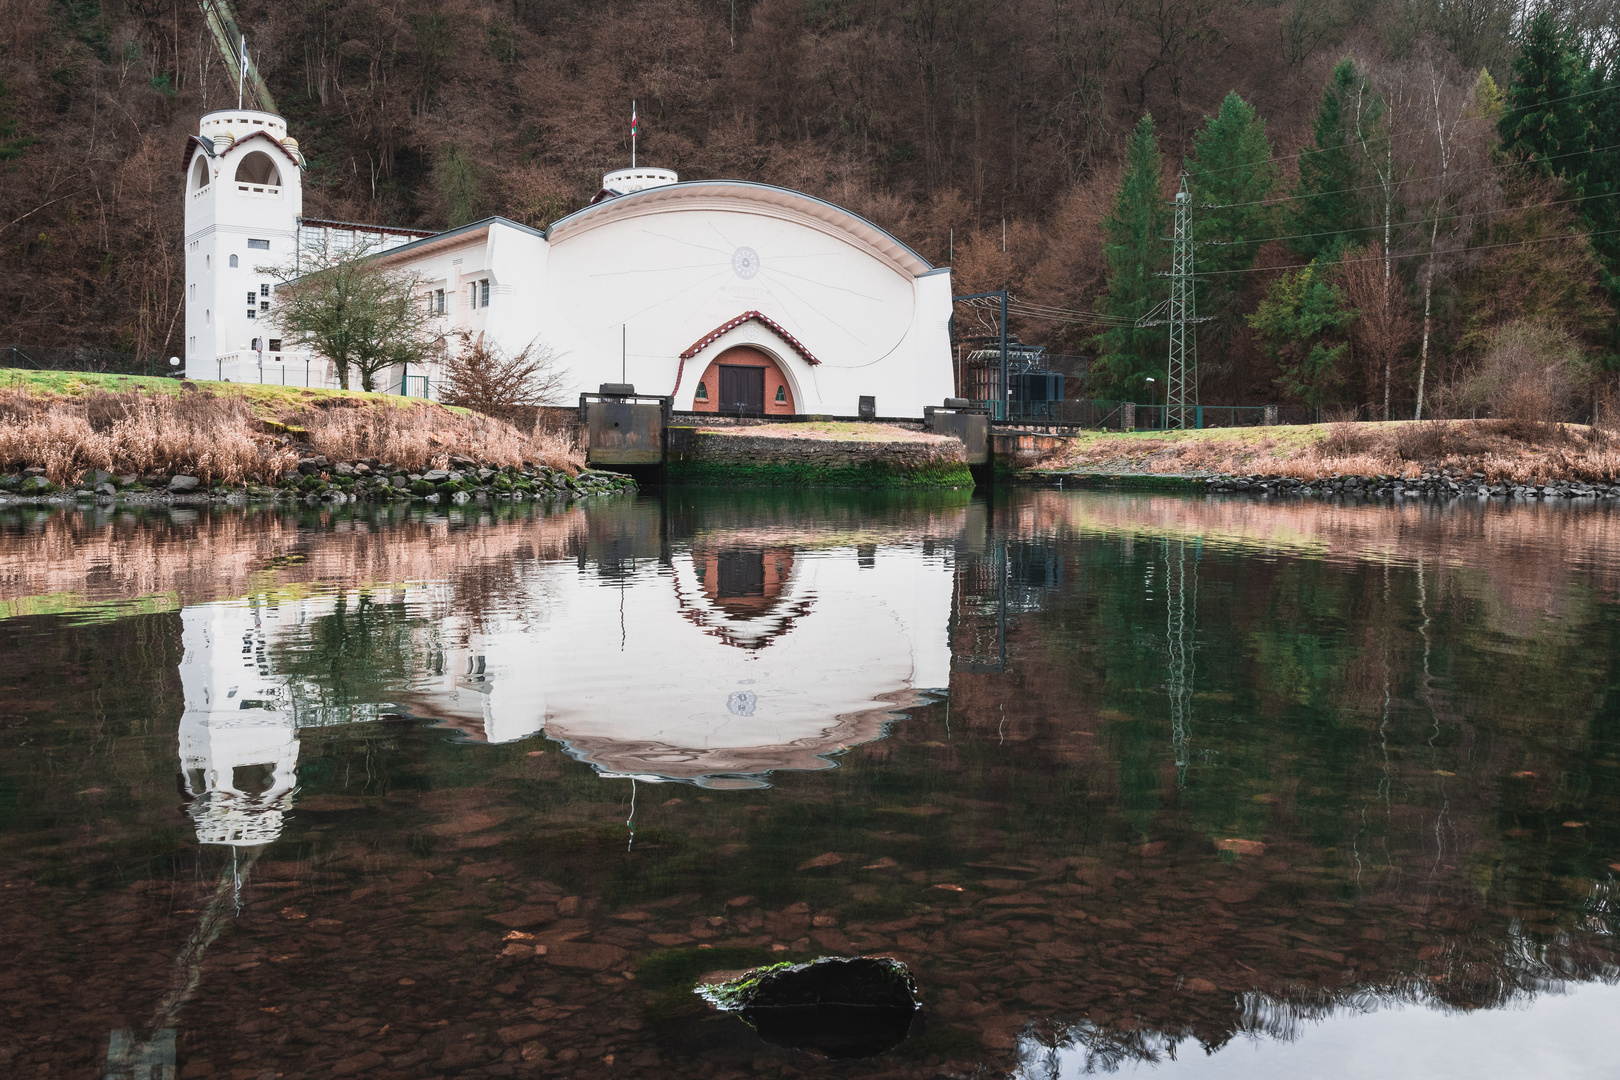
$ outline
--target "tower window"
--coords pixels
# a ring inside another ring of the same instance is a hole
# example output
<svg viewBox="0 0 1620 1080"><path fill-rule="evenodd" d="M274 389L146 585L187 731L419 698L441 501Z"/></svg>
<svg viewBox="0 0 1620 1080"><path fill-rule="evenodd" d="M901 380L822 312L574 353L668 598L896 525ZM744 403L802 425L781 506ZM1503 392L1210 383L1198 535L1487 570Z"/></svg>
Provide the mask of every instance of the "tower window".
<svg viewBox="0 0 1620 1080"><path fill-rule="evenodd" d="M229 268L238 268L238 256L234 254L229 256Z"/></svg>
<svg viewBox="0 0 1620 1080"><path fill-rule="evenodd" d="M248 239L247 244L250 249L268 250L270 246L268 239Z"/></svg>
<svg viewBox="0 0 1620 1080"><path fill-rule="evenodd" d="M206 160L199 155L193 170L194 178L194 186L198 191L208 187L210 180L210 172Z"/></svg>
<svg viewBox="0 0 1620 1080"><path fill-rule="evenodd" d="M275 163L267 153L256 151L245 156L239 164L235 174L236 183L279 186L282 180Z"/></svg>

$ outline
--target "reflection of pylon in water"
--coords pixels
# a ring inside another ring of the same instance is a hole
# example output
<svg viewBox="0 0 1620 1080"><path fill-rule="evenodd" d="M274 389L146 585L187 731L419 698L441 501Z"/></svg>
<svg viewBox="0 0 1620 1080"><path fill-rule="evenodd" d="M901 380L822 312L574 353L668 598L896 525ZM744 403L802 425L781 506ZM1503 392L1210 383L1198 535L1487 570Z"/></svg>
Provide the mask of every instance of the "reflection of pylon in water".
<svg viewBox="0 0 1620 1080"><path fill-rule="evenodd" d="M1189 565L1186 539L1166 542L1166 577L1168 674L1167 685L1171 716L1173 751L1177 770L1178 789L1185 787L1190 754L1190 735L1192 686L1195 674L1194 655L1195 650L1198 542L1194 540L1194 547Z"/></svg>

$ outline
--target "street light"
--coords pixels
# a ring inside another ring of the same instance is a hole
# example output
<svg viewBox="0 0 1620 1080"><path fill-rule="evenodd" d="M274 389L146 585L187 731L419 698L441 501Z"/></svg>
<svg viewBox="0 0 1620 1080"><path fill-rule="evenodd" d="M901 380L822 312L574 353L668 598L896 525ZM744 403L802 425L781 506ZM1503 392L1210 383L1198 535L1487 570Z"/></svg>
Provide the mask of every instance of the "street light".
<svg viewBox="0 0 1620 1080"><path fill-rule="evenodd" d="M1156 389L1155 385L1156 381L1154 377L1146 377L1145 381L1149 384L1150 400L1150 406L1156 404ZM1162 422L1161 429L1165 426Z"/></svg>

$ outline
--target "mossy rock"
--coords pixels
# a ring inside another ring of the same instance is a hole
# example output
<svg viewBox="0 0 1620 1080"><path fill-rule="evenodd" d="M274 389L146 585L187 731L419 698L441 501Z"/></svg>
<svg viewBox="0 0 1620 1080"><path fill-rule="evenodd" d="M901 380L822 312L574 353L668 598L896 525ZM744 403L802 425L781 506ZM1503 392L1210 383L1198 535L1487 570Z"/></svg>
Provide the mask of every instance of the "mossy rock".
<svg viewBox="0 0 1620 1080"><path fill-rule="evenodd" d="M828 957L805 964L781 963L753 970L726 982L698 987L698 993L718 1009L736 1013L767 1041L783 1046L820 1052L834 1058L872 1057L894 1048L906 1038L918 1008L916 984L907 966L893 959L869 957L842 958Z"/></svg>
<svg viewBox="0 0 1620 1080"><path fill-rule="evenodd" d="M438 488L430 481L419 479L410 483L410 491L413 495L420 496L424 496L437 493Z"/></svg>

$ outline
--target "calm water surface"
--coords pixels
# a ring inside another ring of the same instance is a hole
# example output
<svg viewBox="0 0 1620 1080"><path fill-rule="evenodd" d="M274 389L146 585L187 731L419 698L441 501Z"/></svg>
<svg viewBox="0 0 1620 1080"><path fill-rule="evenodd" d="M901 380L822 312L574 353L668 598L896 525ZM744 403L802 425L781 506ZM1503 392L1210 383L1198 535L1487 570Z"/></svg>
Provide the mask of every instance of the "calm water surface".
<svg viewBox="0 0 1620 1080"><path fill-rule="evenodd" d="M1613 1075L1612 1019L1620 1005L1615 886L1620 852L1620 514L1549 507L1384 508L1020 490L998 496L650 495L565 508L129 514L0 512L0 982L0 1075L25 1077L195 1077L852 1076L1477 1077ZM891 954L914 967L924 1005L907 1041L878 1058L834 1062L770 1045L689 993L698 976L782 959Z"/></svg>

